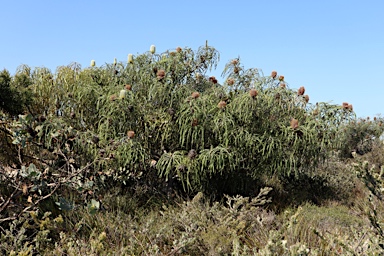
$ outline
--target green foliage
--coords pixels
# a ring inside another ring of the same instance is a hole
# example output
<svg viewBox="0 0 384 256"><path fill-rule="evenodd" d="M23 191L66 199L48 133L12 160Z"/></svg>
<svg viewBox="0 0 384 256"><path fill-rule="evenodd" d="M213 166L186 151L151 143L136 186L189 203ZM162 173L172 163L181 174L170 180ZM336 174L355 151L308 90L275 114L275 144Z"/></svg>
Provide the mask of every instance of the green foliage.
<svg viewBox="0 0 384 256"><path fill-rule="evenodd" d="M384 132L384 127L383 125L384 119L380 117L375 117L374 120L360 118L356 120L353 120L347 124L345 126L342 130L344 132L340 135L343 142L340 152L340 156L345 158L352 157L352 152L356 152L358 154L363 155L371 151L375 144L380 143L380 138Z"/></svg>
<svg viewBox="0 0 384 256"><path fill-rule="evenodd" d="M383 134L382 119L357 120L351 108L321 102L312 105L303 88L292 90L280 75L265 76L260 69L242 67L240 58L228 61L222 74L225 82L221 84L209 72L216 67L220 57L218 51L207 44L194 51L188 48L179 48L159 54L149 52L132 56L132 61L85 68L76 63L59 67L53 72L46 68L19 67L13 77L5 70L0 73L0 107L1 111L0 130L0 224L6 235L2 236L2 252L45 253L51 249L54 241L59 248L55 253L78 255L109 253L132 254L204 254L217 255L286 254L303 255L343 248L348 252L356 252L356 248L342 240L337 232L329 234L321 219L341 227L342 231L357 239L362 234L355 230L345 228L348 212L340 206L333 210L326 206L304 205L305 215L301 210L288 212L285 220L290 226L281 224L275 214L284 214L285 207L301 205L307 201L321 205L329 199L350 203L350 197L358 179L362 180L379 206L382 190L381 170L383 163L379 137ZM351 174L351 165L334 156L349 157L352 151L365 156L375 168L356 167L362 175L357 178ZM367 242L382 241L381 216L373 205L362 201L371 210L367 217L377 233L370 233ZM195 197L192 201L184 201L177 206L167 205L160 212L153 206L172 201L176 195ZM65 226L52 224L60 215L64 216ZM209 199L227 199L227 205L206 199L203 194L209 195ZM32 212L51 212L53 216L41 214L27 216ZM273 213L261 208L265 204L277 213ZM258 190L266 186L274 187L273 192L269 189ZM108 243L109 238L116 243L115 248ZM349 223L360 223L357 219L351 218ZM121 196L126 192L134 198ZM120 191L114 196L110 190ZM275 197L271 204L268 196Z"/></svg>

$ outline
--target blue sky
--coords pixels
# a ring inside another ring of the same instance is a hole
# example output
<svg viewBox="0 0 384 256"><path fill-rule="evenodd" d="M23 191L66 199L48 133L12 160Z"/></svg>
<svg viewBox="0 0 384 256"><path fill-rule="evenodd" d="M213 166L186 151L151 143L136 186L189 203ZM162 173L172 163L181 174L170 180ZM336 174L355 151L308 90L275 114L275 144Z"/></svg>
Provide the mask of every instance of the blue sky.
<svg viewBox="0 0 384 256"><path fill-rule="evenodd" d="M113 1L86 0L46 1L15 0L2 2L0 19L1 29L0 52L0 69L6 68L13 74L19 65L26 64L32 67L48 67L54 72L57 66L67 65L75 61L87 68L91 59L95 59L97 64L111 63L115 57L120 61L126 61L128 53L138 54L149 50L150 44L155 44L158 52L174 49L179 46L195 49L205 44L205 39L220 52L221 59L218 68L211 74L219 77L226 62L239 56L245 68L261 68L266 76L273 70L284 76L291 88L305 87L312 103L319 101L340 104L345 101L353 104L357 116L363 117L384 114L384 82L384 22L383 18L384 0L363 1L349 0L296 1L268 0L240 1Z"/></svg>

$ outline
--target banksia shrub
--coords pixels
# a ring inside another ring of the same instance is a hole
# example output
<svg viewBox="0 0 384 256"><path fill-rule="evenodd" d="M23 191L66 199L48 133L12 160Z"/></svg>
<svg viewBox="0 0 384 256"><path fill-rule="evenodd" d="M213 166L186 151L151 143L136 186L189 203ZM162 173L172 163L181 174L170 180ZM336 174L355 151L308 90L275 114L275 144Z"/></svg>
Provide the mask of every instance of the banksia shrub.
<svg viewBox="0 0 384 256"><path fill-rule="evenodd" d="M127 136L130 140L131 139L135 136L135 132L131 130L127 132Z"/></svg>
<svg viewBox="0 0 384 256"><path fill-rule="evenodd" d="M304 96L305 91L305 87L303 86L301 86L298 91L298 95L302 96L303 94Z"/></svg>
<svg viewBox="0 0 384 256"><path fill-rule="evenodd" d="M293 118L292 118L290 122L290 125L292 129L297 129L299 126L298 120Z"/></svg>
<svg viewBox="0 0 384 256"><path fill-rule="evenodd" d="M196 99L200 97L200 93L198 92L193 92L192 94L192 98L195 99Z"/></svg>
<svg viewBox="0 0 384 256"><path fill-rule="evenodd" d="M249 95L253 98L254 98L258 95L258 91L256 89L252 89L249 91Z"/></svg>
<svg viewBox="0 0 384 256"><path fill-rule="evenodd" d="M223 109L226 107L227 103L224 101L220 101L218 104L218 108Z"/></svg>

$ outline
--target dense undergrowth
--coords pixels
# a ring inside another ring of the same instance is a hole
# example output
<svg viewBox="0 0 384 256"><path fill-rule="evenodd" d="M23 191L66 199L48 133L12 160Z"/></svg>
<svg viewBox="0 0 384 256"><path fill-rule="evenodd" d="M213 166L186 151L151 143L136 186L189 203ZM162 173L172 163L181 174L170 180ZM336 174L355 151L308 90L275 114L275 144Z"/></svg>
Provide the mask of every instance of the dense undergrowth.
<svg viewBox="0 0 384 256"><path fill-rule="evenodd" d="M381 140L383 118L365 119L355 117L351 104L311 103L304 87L294 89L274 71L267 77L258 69L244 69L239 58L230 60L223 71L224 83L220 85L216 78L208 74L219 62L219 54L213 47L206 45L195 51L188 48L180 48L160 54L151 51L137 56L129 55L127 63L112 63L98 68L92 60L90 68L82 69L77 63L57 68L55 74L45 68L20 67L12 77L6 69L0 73L0 144L0 253L12 255L358 255L379 255L383 250L383 200L384 146Z"/></svg>

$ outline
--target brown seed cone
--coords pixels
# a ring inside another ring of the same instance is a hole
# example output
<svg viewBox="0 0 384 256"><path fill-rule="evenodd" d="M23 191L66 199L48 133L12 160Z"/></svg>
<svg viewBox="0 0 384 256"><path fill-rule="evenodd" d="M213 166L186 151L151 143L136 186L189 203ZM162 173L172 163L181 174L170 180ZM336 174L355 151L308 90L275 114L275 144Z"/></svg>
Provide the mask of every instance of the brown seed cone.
<svg viewBox="0 0 384 256"><path fill-rule="evenodd" d="M252 89L249 91L249 95L253 98L254 98L258 95L258 91L256 89Z"/></svg>
<svg viewBox="0 0 384 256"><path fill-rule="evenodd" d="M114 94L110 96L110 101L115 101L117 98L118 97Z"/></svg>
<svg viewBox="0 0 384 256"><path fill-rule="evenodd" d="M276 71L272 71L271 73L271 77L274 78L277 76L277 72Z"/></svg>
<svg viewBox="0 0 384 256"><path fill-rule="evenodd" d="M43 115L42 115L38 117L38 121L41 122L42 122L46 121L46 117Z"/></svg>
<svg viewBox="0 0 384 256"><path fill-rule="evenodd" d="M349 103L345 102L344 103L343 101L342 106L344 109L348 109L348 107Z"/></svg>
<svg viewBox="0 0 384 256"><path fill-rule="evenodd" d="M195 99L196 99L200 97L200 93L198 92L193 92L192 94L192 98Z"/></svg>
<svg viewBox="0 0 384 256"><path fill-rule="evenodd" d="M279 76L279 80L282 81L284 81L284 76Z"/></svg>
<svg viewBox="0 0 384 256"><path fill-rule="evenodd" d="M195 149L191 149L188 153L188 157L191 159L194 159L197 155L197 153Z"/></svg>
<svg viewBox="0 0 384 256"><path fill-rule="evenodd" d="M310 102L309 101L309 95L305 95L304 98L306 103Z"/></svg>
<svg viewBox="0 0 384 256"><path fill-rule="evenodd" d="M221 109L224 109L226 107L227 103L225 101L221 101L218 103L218 107Z"/></svg>
<svg viewBox="0 0 384 256"><path fill-rule="evenodd" d="M230 86L234 85L235 81L233 78L228 78L227 80L227 84Z"/></svg>
<svg viewBox="0 0 384 256"><path fill-rule="evenodd" d="M192 126L194 127L198 125L198 120L197 119L193 119L191 123Z"/></svg>
<svg viewBox="0 0 384 256"><path fill-rule="evenodd" d="M131 130L127 132L127 135L129 139L131 139L135 136L135 132Z"/></svg>
<svg viewBox="0 0 384 256"><path fill-rule="evenodd" d="M157 73L157 79L161 80L162 79L165 77L165 71L163 70L158 70Z"/></svg>
<svg viewBox="0 0 384 256"><path fill-rule="evenodd" d="M282 88L286 88L286 84L282 82L281 84L280 82L280 87Z"/></svg>
<svg viewBox="0 0 384 256"><path fill-rule="evenodd" d="M235 74L239 73L239 68L235 67L234 69L234 73L237 73Z"/></svg>
<svg viewBox="0 0 384 256"><path fill-rule="evenodd" d="M238 61L239 60L235 59L231 61L232 66L233 65L237 65L238 63Z"/></svg>
<svg viewBox="0 0 384 256"><path fill-rule="evenodd" d="M298 93L296 94L300 95L304 95L305 91L305 87L303 86L302 86L298 89Z"/></svg>
<svg viewBox="0 0 384 256"><path fill-rule="evenodd" d="M126 90L130 91L132 88L133 87L129 84L127 84L124 86Z"/></svg>
<svg viewBox="0 0 384 256"><path fill-rule="evenodd" d="M182 50L182 48L181 47L177 47L176 50L179 54Z"/></svg>
<svg viewBox="0 0 384 256"><path fill-rule="evenodd" d="M290 125L292 129L297 129L299 126L298 120L293 118L292 118L290 122Z"/></svg>
<svg viewBox="0 0 384 256"><path fill-rule="evenodd" d="M217 78L216 80L215 76L211 76L210 78L209 76L209 81L215 84L217 83Z"/></svg>
<svg viewBox="0 0 384 256"><path fill-rule="evenodd" d="M353 105L352 104L348 104L347 109L351 111L353 111Z"/></svg>

